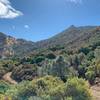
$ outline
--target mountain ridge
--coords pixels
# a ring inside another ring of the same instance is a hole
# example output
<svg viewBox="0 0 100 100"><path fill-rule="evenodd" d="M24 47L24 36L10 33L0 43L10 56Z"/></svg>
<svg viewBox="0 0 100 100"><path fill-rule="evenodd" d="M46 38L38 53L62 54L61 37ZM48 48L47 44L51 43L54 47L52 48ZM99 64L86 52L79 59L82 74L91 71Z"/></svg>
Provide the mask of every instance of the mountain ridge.
<svg viewBox="0 0 100 100"><path fill-rule="evenodd" d="M96 28L100 27L98 26L89 26L85 27L87 26L80 27L76 27L73 25L72 25L67 29L65 30L60 33L59 33L56 35L46 40L44 40L37 42L37 45L39 45L39 47L45 47L43 46L47 47L49 47L45 45L49 44L49 46L52 45L50 46L55 45L59 45L63 44L63 45L71 43L73 41L77 40L79 36L80 39L81 35L85 35L92 32L92 31L96 30Z"/></svg>
<svg viewBox="0 0 100 100"><path fill-rule="evenodd" d="M27 41L23 39L17 39L13 37L3 34L5 33L0 33L0 57L3 58L15 56L25 56L25 55L30 53L35 50L40 49L52 47L59 45L61 46L65 46L65 48L70 49L74 49L79 47L79 48L85 44L89 44L89 41L93 38L97 36L98 38L100 34L100 26L83 26L77 27L73 25L72 25L67 29L66 29L63 31L52 37L48 39L36 42L28 41Z"/></svg>

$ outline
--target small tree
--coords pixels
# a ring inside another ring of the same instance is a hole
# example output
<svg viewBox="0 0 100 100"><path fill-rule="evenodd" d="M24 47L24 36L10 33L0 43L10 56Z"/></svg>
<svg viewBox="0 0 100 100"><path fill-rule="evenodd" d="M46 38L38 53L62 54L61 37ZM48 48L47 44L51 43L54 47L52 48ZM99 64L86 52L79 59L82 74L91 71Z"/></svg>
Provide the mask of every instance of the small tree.
<svg viewBox="0 0 100 100"><path fill-rule="evenodd" d="M86 79L91 83L89 84L93 84L95 80L95 72L93 71L88 71L85 73Z"/></svg>
<svg viewBox="0 0 100 100"><path fill-rule="evenodd" d="M50 53L45 56L49 59L55 59L57 57L52 53Z"/></svg>
<svg viewBox="0 0 100 100"><path fill-rule="evenodd" d="M54 61L50 69L50 75L52 75L58 77L59 77L64 81L67 79L69 71L67 63L65 62L63 57L61 56L60 56L55 60L57 61Z"/></svg>

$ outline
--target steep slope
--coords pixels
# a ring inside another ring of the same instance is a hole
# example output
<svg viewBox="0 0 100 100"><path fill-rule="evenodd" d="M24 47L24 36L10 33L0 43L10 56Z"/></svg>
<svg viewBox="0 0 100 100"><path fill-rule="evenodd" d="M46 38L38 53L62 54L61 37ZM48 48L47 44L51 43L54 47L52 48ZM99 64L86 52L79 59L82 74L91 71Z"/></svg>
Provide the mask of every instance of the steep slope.
<svg viewBox="0 0 100 100"><path fill-rule="evenodd" d="M72 48L71 47L75 48L79 46L80 45L81 46L87 42L88 40L89 42L89 39L97 35L98 34L100 34L97 32L100 32L99 27L95 26L90 26L80 27L76 27L72 25L73 26L71 26L66 30L49 39L43 41L37 42L37 44L38 46L43 48L44 47L51 47L57 45L63 45L68 48Z"/></svg>

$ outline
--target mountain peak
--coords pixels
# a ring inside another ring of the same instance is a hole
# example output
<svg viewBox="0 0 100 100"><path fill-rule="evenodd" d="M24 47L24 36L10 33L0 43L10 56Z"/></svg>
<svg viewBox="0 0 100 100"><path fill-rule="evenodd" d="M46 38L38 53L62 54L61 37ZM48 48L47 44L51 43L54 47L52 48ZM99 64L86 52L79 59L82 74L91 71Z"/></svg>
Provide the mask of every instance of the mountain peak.
<svg viewBox="0 0 100 100"><path fill-rule="evenodd" d="M78 28L76 26L72 25L67 29L70 30L76 30Z"/></svg>

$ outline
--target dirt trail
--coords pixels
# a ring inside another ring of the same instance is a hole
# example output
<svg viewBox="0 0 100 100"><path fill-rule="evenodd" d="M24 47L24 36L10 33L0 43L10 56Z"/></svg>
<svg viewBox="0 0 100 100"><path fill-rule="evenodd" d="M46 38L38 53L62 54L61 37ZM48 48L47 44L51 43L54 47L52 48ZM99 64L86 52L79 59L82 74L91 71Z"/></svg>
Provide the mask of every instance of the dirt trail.
<svg viewBox="0 0 100 100"><path fill-rule="evenodd" d="M17 84L17 82L11 78L11 76L12 72L9 72L3 76L3 79L8 82L12 84Z"/></svg>
<svg viewBox="0 0 100 100"><path fill-rule="evenodd" d="M92 99L96 100L100 100L100 85L96 85L91 87L93 97L95 97Z"/></svg>

